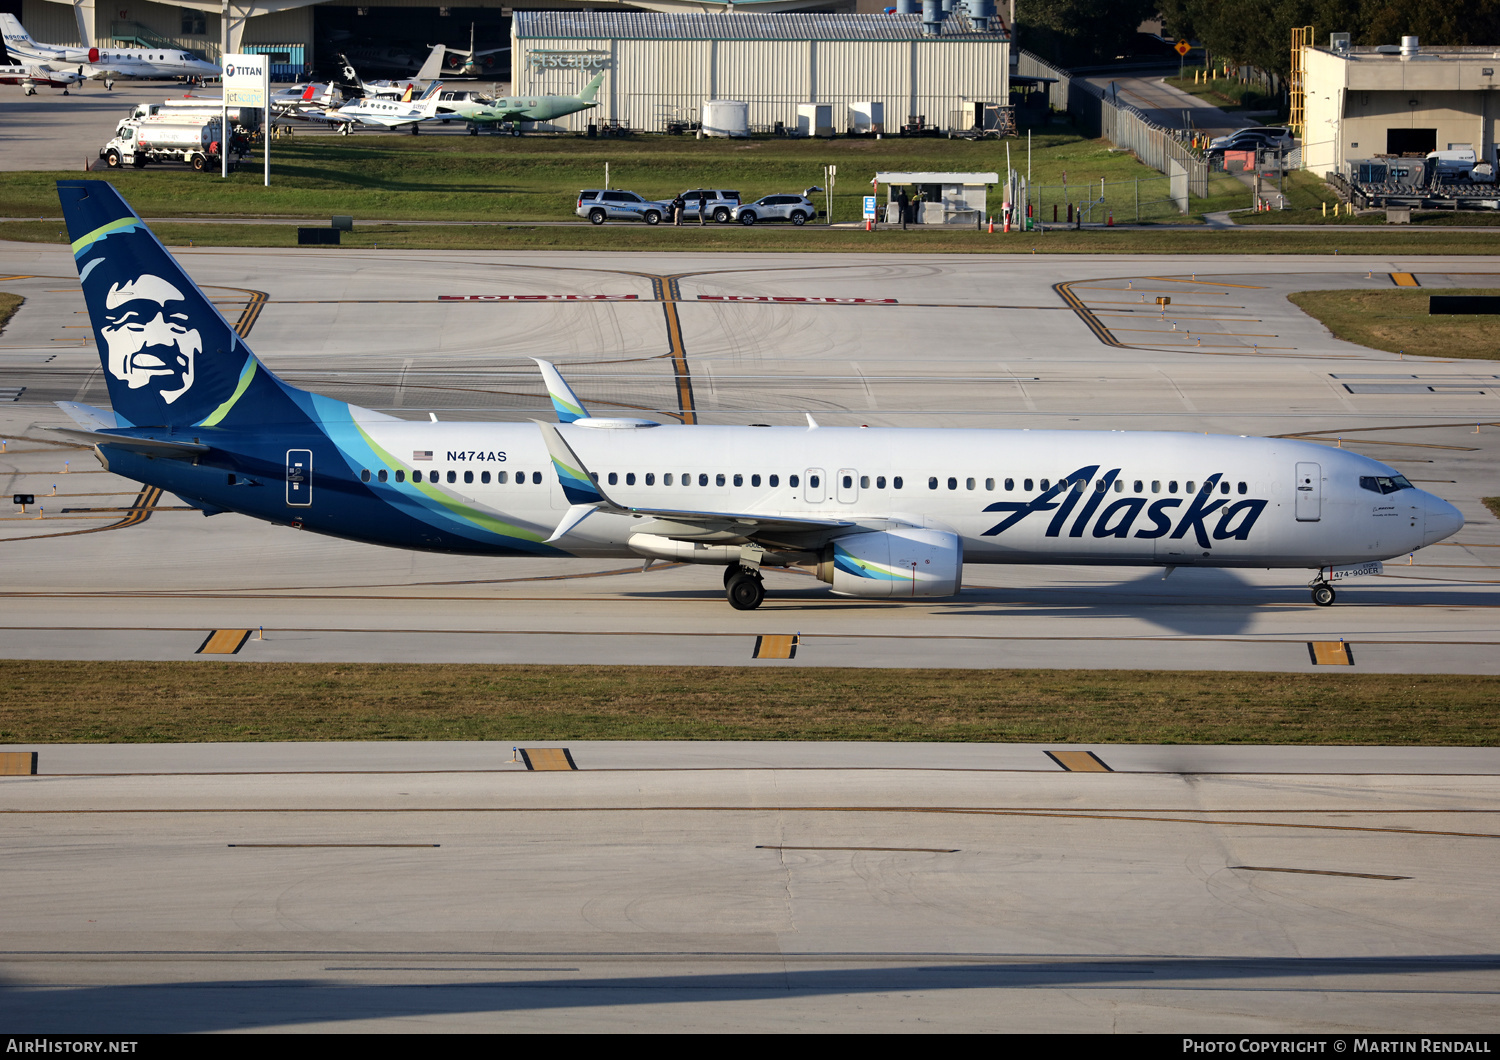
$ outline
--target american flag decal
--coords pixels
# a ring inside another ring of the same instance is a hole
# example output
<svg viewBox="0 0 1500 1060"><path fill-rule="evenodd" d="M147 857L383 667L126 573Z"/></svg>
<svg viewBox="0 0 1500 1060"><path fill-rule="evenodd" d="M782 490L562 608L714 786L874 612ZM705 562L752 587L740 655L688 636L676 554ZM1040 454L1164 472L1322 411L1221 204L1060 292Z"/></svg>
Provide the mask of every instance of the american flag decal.
<svg viewBox="0 0 1500 1060"><path fill-rule="evenodd" d="M413 461L431 461L433 458L433 451L413 451Z"/></svg>

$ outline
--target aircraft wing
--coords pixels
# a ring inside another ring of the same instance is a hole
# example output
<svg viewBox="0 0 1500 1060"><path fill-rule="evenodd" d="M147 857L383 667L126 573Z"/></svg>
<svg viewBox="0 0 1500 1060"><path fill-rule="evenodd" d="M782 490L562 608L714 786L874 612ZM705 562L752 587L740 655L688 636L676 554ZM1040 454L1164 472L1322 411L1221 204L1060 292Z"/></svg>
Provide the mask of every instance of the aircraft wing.
<svg viewBox="0 0 1500 1060"><path fill-rule="evenodd" d="M536 421L541 431L570 508L551 540L563 536L593 511L648 518L639 531L681 540L747 540L760 535L800 535L843 530L857 525L847 520L785 516L780 514L644 507L622 504L609 497L588 471L554 424Z"/></svg>

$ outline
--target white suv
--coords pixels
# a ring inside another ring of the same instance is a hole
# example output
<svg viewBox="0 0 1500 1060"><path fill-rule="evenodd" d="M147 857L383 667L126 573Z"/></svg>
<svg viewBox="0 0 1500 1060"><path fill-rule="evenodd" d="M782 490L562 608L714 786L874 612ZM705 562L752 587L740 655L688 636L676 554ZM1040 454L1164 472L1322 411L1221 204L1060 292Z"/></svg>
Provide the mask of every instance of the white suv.
<svg viewBox="0 0 1500 1060"><path fill-rule="evenodd" d="M663 218L670 218L670 204L662 201L648 200L634 192L613 190L588 189L580 191L575 211L578 216L585 217L595 225L603 224L607 219L639 219L650 225L659 224Z"/></svg>
<svg viewBox="0 0 1500 1060"><path fill-rule="evenodd" d="M740 204L740 193L736 190L714 189L697 189L683 192L681 196L685 201L684 220L698 221L701 212L707 219L720 223L729 222L733 209Z"/></svg>
<svg viewBox="0 0 1500 1060"><path fill-rule="evenodd" d="M753 225L759 221L788 220L793 224L799 226L816 216L817 212L812 202L803 195L768 195L755 202L738 206L731 211L731 217L745 225Z"/></svg>

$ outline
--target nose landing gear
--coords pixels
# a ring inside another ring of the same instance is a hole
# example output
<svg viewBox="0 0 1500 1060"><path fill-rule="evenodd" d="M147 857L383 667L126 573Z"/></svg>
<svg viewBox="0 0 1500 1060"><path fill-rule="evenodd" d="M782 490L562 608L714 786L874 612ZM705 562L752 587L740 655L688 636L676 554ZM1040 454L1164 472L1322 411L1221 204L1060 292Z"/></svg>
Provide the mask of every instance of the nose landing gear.
<svg viewBox="0 0 1500 1060"><path fill-rule="evenodd" d="M1336 601L1336 594L1332 586L1327 583L1321 573L1309 583L1312 601L1319 606L1330 606Z"/></svg>

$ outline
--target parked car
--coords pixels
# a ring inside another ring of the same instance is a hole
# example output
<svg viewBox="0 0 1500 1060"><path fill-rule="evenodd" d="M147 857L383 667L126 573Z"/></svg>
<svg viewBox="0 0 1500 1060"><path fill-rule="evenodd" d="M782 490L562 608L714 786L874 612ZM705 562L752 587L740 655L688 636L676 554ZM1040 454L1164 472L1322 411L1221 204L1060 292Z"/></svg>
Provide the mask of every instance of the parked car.
<svg viewBox="0 0 1500 1060"><path fill-rule="evenodd" d="M729 221L734 208L740 204L740 193L736 190L712 189L696 189L683 192L681 197L685 200L684 220L699 221L700 211L709 219L719 223L724 223Z"/></svg>
<svg viewBox="0 0 1500 1060"><path fill-rule="evenodd" d="M742 204L731 211L731 218L747 226L761 221L788 220L795 225L801 226L808 220L816 216L817 212L811 200L802 195L769 195L749 204Z"/></svg>
<svg viewBox="0 0 1500 1060"><path fill-rule="evenodd" d="M587 189L580 191L575 211L578 216L585 217L593 224L603 224L607 219L624 220L634 219L643 220L649 225L655 225L670 217L670 202L649 200L633 192L614 190Z"/></svg>
<svg viewBox="0 0 1500 1060"><path fill-rule="evenodd" d="M1294 145L1294 139L1289 129L1282 127L1248 127L1210 141L1208 151L1215 152L1225 150L1261 150L1284 151L1290 150Z"/></svg>

